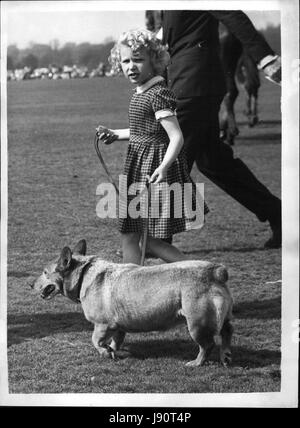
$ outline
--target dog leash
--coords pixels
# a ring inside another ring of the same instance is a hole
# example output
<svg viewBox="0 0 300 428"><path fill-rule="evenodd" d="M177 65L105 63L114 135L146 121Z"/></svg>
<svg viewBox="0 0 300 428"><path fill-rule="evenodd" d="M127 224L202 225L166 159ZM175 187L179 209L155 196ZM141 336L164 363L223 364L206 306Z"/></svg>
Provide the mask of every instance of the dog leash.
<svg viewBox="0 0 300 428"><path fill-rule="evenodd" d="M146 251L147 242L148 236L149 212L150 198L150 184L147 178L146 184L146 188L140 193L140 198L146 190L148 192L147 209L146 217L145 222L143 227L143 231L141 245L141 257L140 266L144 266ZM99 131L97 131L95 135L94 141L94 145L97 155L104 170L109 180L116 190L116 191L120 198L119 189L112 176L111 175L102 155L99 147L99 143L101 140Z"/></svg>
<svg viewBox="0 0 300 428"><path fill-rule="evenodd" d="M116 191L119 196L119 191L118 187L112 177L103 158L103 157L99 148L100 136L99 132L97 131L95 135L94 142L95 149L98 157L103 168L104 169L109 180L116 190Z"/></svg>
<svg viewBox="0 0 300 428"><path fill-rule="evenodd" d="M149 210L151 195L151 188L149 180L147 179L146 185L147 195L147 209L145 221L143 227L143 232L141 244L141 261L139 265L144 266L145 257L146 253L146 249L148 236L149 214ZM142 191L141 196L142 194L145 191Z"/></svg>

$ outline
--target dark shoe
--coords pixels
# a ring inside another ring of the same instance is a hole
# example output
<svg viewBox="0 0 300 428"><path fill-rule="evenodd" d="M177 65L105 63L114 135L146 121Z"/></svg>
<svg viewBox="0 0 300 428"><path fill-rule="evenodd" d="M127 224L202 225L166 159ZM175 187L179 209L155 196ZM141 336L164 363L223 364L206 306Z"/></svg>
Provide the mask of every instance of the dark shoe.
<svg viewBox="0 0 300 428"><path fill-rule="evenodd" d="M272 231L272 235L271 236L266 242L264 245L264 248L271 249L277 249L282 247L282 233L281 218L280 221L272 222L270 222L270 226Z"/></svg>

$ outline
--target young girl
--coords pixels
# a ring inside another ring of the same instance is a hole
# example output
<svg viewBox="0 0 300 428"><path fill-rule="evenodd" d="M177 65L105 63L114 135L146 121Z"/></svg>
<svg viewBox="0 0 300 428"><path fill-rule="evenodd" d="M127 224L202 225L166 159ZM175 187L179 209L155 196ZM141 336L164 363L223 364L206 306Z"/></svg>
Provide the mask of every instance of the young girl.
<svg viewBox="0 0 300 428"><path fill-rule="evenodd" d="M175 113L176 104L174 95L167 88L162 76L169 61L169 56L166 49L151 31L143 30L135 30L123 34L111 51L110 61L114 71L123 71L125 76L136 88L131 100L129 110L129 129L106 130L99 136L105 144L109 144L115 140L129 140L129 143L124 173L127 177L127 187L134 183L152 183L151 187L160 183L170 184L179 183L183 186L185 182L193 185L193 201L195 202L195 186L188 173L184 156L182 152L183 138ZM185 215L175 216L173 211L169 216L149 217L148 225L147 251L167 262L173 262L189 258L173 246L168 243L161 238L170 238L173 234L184 231L193 227L201 228L203 224L195 226ZM128 214L125 218L120 218L119 223L122 240L123 262L139 264L141 259L140 241L144 223L142 218L133 218ZM176 203L159 197L159 205L167 204L174 211ZM209 211L205 205L205 212Z"/></svg>

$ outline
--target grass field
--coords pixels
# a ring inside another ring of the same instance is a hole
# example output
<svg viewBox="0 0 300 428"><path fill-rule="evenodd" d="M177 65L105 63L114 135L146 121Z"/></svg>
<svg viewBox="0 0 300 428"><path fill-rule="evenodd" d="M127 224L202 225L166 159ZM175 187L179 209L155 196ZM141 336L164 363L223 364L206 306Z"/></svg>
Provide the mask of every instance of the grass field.
<svg viewBox="0 0 300 428"><path fill-rule="evenodd" d="M281 250L263 250L263 245L269 234L268 225L257 221L255 217L194 170L193 177L197 182L204 181L206 199L211 209L206 226L201 232L190 232L176 236L175 244L195 258L222 262L229 268L230 285L235 301L234 311L233 362L228 370L219 365L217 352L213 352L210 361L201 368L187 368L184 363L196 356L197 348L190 338L184 326L167 332L129 335L125 341L133 353L133 357L116 362L100 360L91 342L92 325L85 320L80 306L61 296L46 303L28 287L28 282L41 272L45 263L59 254L61 248L66 245L73 246L81 237L87 240L89 254L99 254L109 260L120 261L115 253L121 243L115 221L99 219L96 215L96 188L99 183L107 180L94 152L93 139L96 125L100 123L112 127L127 127L127 105L132 90L123 78L61 81L29 81L8 83L8 164L9 168L8 201L8 360L10 393L173 393L252 392L280 391L281 374L281 282ZM241 94L237 105L240 135L236 142L235 152L276 195L280 196L281 190L280 172L281 160L280 88L263 81L259 99L260 125L249 129L242 114L244 98ZM104 148L104 154L110 169L115 177L121 172L127 144L118 143Z"/></svg>

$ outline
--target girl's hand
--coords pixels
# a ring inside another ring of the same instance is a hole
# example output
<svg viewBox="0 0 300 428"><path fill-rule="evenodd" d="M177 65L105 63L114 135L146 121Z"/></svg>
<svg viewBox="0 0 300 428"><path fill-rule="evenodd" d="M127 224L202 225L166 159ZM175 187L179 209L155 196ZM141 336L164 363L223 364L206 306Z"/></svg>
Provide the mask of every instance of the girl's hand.
<svg viewBox="0 0 300 428"><path fill-rule="evenodd" d="M112 130L111 130L103 126L99 125L97 129L96 127L97 134L99 138L104 144L108 145L112 143L119 138L118 137Z"/></svg>
<svg viewBox="0 0 300 428"><path fill-rule="evenodd" d="M157 184L163 181L166 177L168 168L160 165L153 173L149 180L149 183Z"/></svg>

